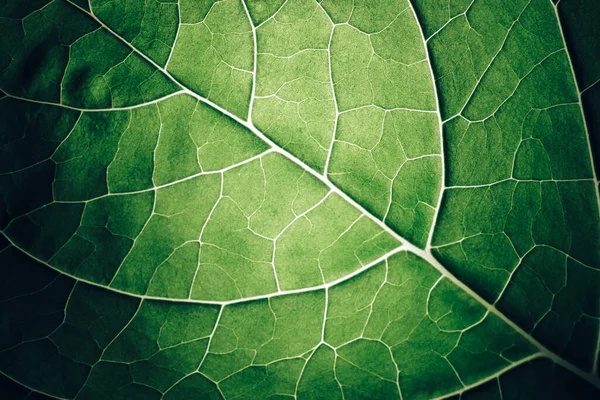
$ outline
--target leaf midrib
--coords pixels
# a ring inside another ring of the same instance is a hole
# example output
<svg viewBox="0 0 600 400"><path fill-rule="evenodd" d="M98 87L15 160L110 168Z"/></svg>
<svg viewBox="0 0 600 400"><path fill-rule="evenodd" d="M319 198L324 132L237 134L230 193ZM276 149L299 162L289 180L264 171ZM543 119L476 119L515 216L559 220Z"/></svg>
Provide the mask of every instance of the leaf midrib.
<svg viewBox="0 0 600 400"><path fill-rule="evenodd" d="M80 278L59 270L17 246L2 230L0 232L13 246L25 254L59 273L81 282L144 300L156 300L183 303L214 304L221 305L221 311L226 305L273 297L327 289L359 274L400 251L409 251L423 258L447 278L468 294L490 312L494 314L537 348L540 352L513 363L508 367L444 397L463 392L469 388L478 386L525 362L538 357L545 357L558 364L600 389L600 378L595 374L600 346L600 334L594 358L595 363L591 372L586 372L548 349L501 312L492 304L485 300L446 269L431 253L431 243L445 189L445 156L443 144L443 124L440 112L440 100L431 65L427 42L424 37L422 27L411 0L407 0L418 26L425 52L434 91L441 143L442 176L439 196L425 249L419 248L402 237L336 186L324 175L317 172L295 156L279 146L256 128L251 121L252 101L256 84L256 28L252 22L244 1L240 0L243 4L252 28L254 48L253 82L248 121L242 119L222 107L192 91L169 73L166 68L160 66L96 17L91 8L89 12L70 0L63 0L96 22L176 84L181 90L154 101L131 107L123 107L123 109L137 108L147 104L157 103L168 97L184 94L191 96L227 116L248 129L271 147L268 151L279 153L322 182L333 192L337 194L399 241L400 245L374 261L343 277L327 284L294 290L277 292L265 295L228 301L215 301L167 298L134 294ZM565 51L568 57L577 93L587 141L590 159L593 160L588 130L581 101L581 95L560 21L557 7L549 0L554 8ZM9 97L27 101L59 106L84 112L103 111L114 111L117 109L89 110L79 109L61 104L47 103L5 94ZM597 202L600 211L600 197L596 172L592 166ZM332 24L336 25L326 13Z"/></svg>

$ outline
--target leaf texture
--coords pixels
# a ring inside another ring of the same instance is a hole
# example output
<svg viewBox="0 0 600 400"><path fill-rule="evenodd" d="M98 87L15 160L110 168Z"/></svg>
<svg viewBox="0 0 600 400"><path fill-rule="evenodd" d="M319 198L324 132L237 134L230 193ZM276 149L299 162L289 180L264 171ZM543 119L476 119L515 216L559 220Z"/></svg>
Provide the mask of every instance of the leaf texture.
<svg viewBox="0 0 600 400"><path fill-rule="evenodd" d="M448 1L444 0L160 0L8 0L0 3L0 266L0 391L12 399L264 399L597 398L600 387L600 226L597 169L599 44L593 17L600 10L593 0Z"/></svg>

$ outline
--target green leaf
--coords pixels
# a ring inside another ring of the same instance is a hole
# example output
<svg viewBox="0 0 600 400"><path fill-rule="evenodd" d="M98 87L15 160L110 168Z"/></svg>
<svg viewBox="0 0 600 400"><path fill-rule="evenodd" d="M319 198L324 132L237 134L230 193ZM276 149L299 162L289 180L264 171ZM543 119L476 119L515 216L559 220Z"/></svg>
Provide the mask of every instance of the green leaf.
<svg viewBox="0 0 600 400"><path fill-rule="evenodd" d="M39 0L24 2L9 0L0 3L0 311L0 394L10 399L271 399L582 398L597 398L600 387L600 222L597 171L600 136L598 43L594 22L599 6L592 0L445 1L441 0L217 0Z"/></svg>

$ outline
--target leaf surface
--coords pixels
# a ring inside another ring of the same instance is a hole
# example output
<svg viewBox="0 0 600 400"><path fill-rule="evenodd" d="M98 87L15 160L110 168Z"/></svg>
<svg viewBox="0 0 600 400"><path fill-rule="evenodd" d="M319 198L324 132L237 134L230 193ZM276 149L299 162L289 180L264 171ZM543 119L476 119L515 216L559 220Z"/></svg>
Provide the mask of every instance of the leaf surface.
<svg viewBox="0 0 600 400"><path fill-rule="evenodd" d="M0 132L0 262L4 276L1 286L0 389L18 398L104 399L271 398L331 399L526 398L596 398L600 387L598 352L600 345L600 233L598 185L593 156L597 153L596 89L600 70L595 56L599 35L593 33L594 1L515 0L510 2L417 0L339 1L192 0L128 1L39 0L23 3L9 0L0 5Z"/></svg>

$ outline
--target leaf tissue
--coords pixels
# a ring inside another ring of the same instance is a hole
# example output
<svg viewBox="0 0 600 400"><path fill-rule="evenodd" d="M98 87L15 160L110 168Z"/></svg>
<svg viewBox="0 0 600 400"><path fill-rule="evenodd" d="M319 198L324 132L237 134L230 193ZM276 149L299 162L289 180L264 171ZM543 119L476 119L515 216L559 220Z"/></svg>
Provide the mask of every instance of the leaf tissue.
<svg viewBox="0 0 600 400"><path fill-rule="evenodd" d="M0 397L10 399L228 399L600 399L600 223L597 169L600 164L600 1L590 0L0 0L0 379Z"/></svg>

